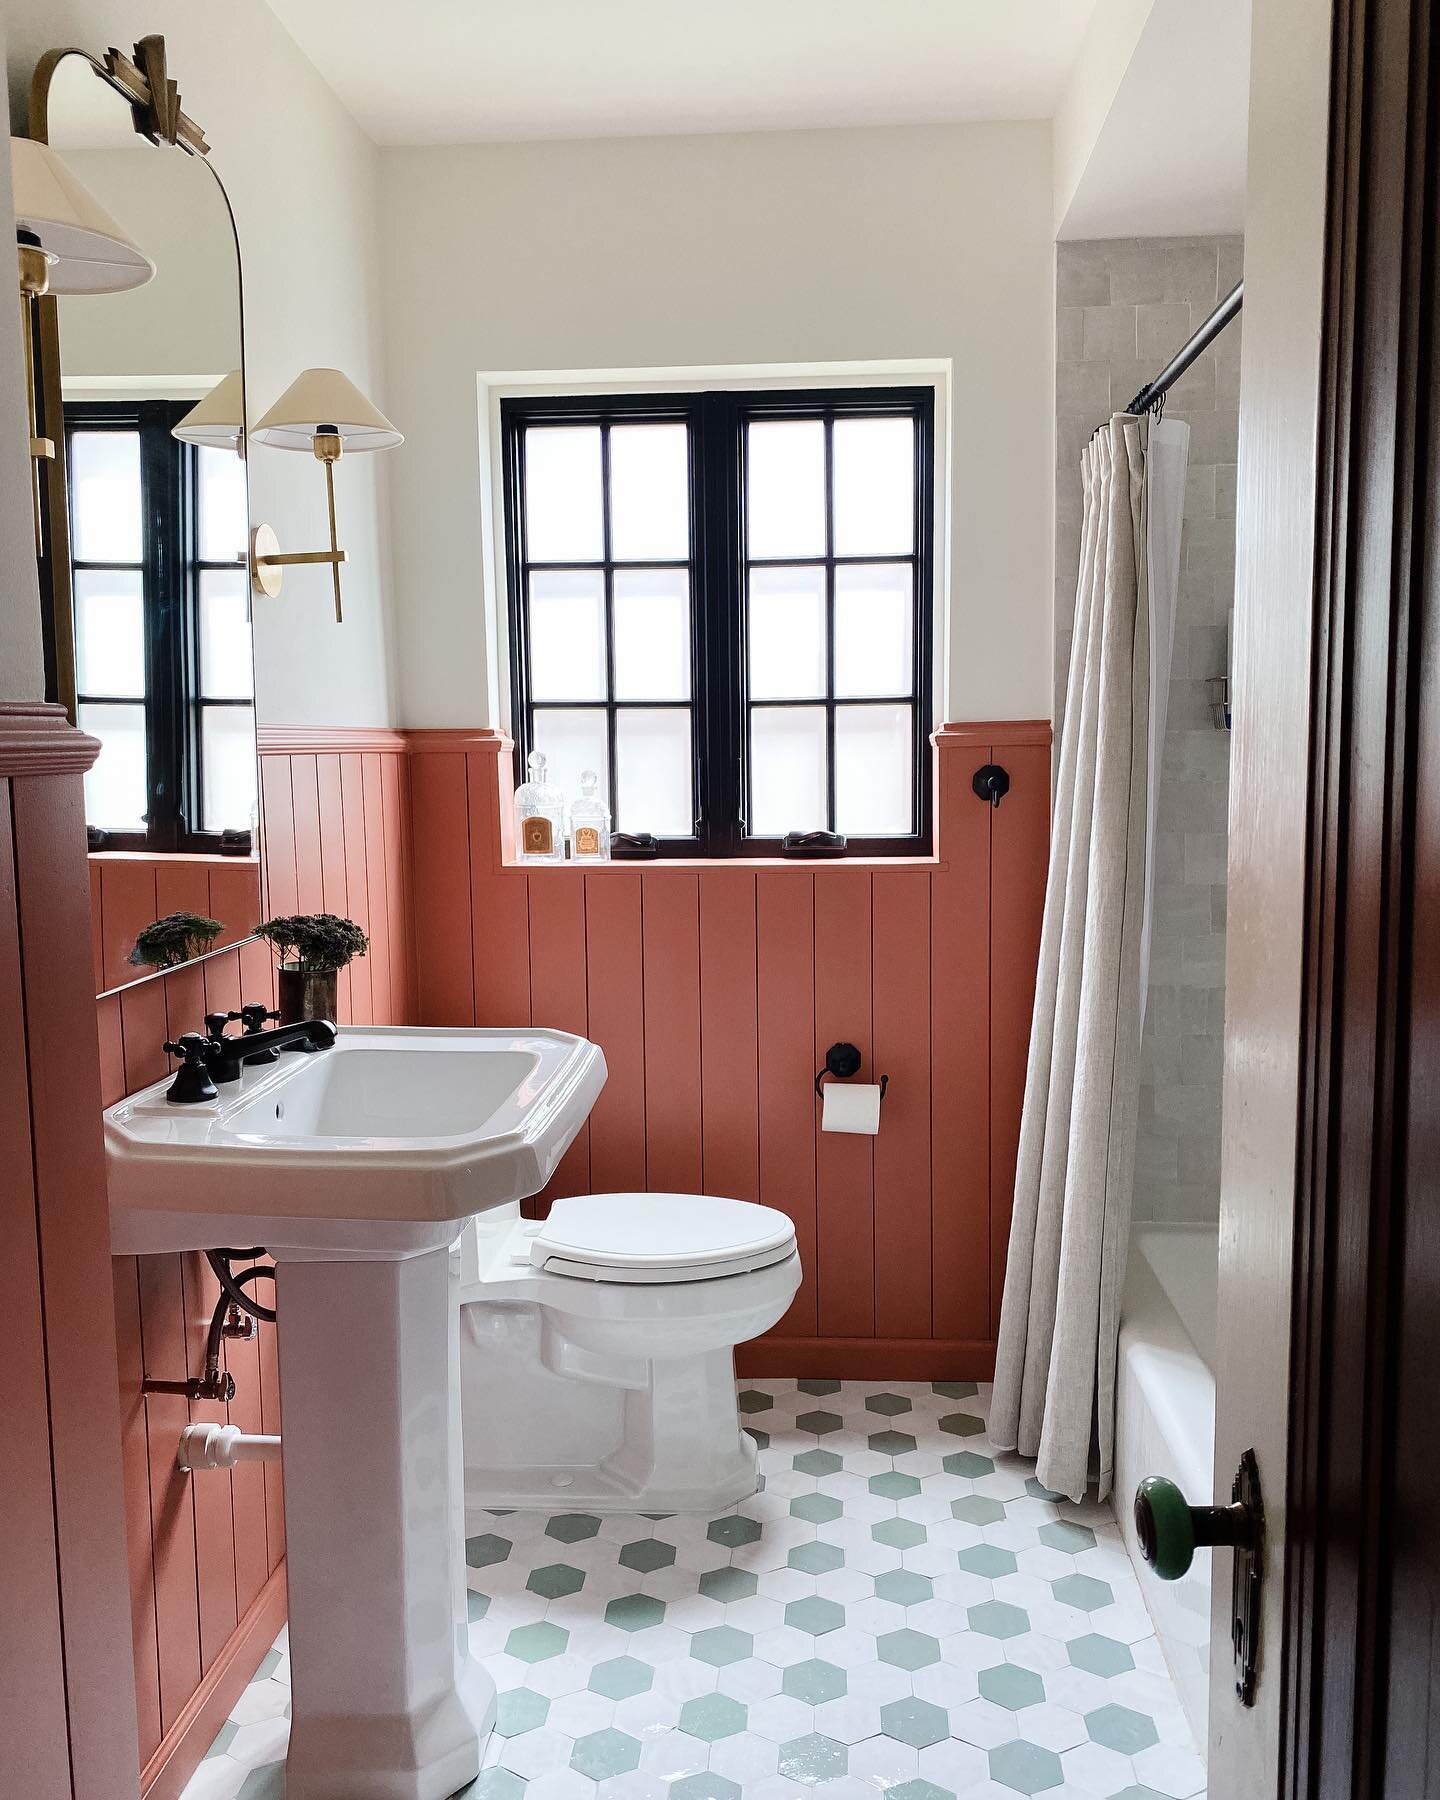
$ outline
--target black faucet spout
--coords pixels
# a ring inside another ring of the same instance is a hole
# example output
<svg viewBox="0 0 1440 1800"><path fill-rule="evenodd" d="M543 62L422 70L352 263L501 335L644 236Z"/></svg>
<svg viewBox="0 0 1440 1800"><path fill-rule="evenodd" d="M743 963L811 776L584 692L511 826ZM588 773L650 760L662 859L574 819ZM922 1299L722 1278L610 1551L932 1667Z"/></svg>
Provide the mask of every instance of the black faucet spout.
<svg viewBox="0 0 1440 1800"><path fill-rule="evenodd" d="M337 1027L331 1020L313 1019L278 1025L271 1029L249 1032L235 1042L247 1062L256 1057L257 1052L288 1050L310 1053L332 1048L338 1037Z"/></svg>

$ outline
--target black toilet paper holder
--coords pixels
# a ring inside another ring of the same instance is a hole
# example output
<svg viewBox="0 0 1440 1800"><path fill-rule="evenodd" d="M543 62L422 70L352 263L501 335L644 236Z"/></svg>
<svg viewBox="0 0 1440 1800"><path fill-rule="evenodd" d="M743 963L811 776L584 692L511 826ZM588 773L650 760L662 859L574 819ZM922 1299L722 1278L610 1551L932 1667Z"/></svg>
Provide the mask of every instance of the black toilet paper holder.
<svg viewBox="0 0 1440 1800"><path fill-rule="evenodd" d="M861 1069L863 1058L860 1050L852 1043L841 1041L831 1045L825 1055L824 1064L815 1076L815 1091L818 1098L823 1095L822 1080L826 1073L838 1079L846 1079L855 1075ZM889 1075L882 1075L879 1082L880 1096L883 1101L888 1086Z"/></svg>

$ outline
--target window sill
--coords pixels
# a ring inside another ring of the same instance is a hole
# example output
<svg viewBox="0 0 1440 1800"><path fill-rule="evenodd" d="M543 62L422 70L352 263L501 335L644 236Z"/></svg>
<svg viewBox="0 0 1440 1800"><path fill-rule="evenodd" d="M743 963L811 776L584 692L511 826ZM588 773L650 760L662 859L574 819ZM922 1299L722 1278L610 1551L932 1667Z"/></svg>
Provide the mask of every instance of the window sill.
<svg viewBox="0 0 1440 1800"><path fill-rule="evenodd" d="M549 872L579 874L615 871L715 872L728 870L749 872L804 871L938 872L949 868L946 860L933 856L793 858L783 857L724 857L696 858L650 857L613 858L607 861L535 863L506 858L501 865L504 870L540 874Z"/></svg>

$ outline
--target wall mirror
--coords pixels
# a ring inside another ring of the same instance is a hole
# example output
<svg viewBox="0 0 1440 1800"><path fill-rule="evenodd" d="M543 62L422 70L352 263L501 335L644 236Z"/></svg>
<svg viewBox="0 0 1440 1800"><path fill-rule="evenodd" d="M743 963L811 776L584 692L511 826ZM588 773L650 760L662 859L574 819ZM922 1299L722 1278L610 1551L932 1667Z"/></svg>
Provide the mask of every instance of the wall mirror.
<svg viewBox="0 0 1440 1800"><path fill-rule="evenodd" d="M36 307L38 403L55 458L43 468L39 550L52 692L103 748L86 781L98 992L105 992L241 940L261 917L254 669L249 581L241 271L233 219L220 177L194 143L143 136L111 55L103 63L73 50L51 54L36 71L30 127L154 268L153 278L124 292L55 292ZM147 71L118 60L163 93L163 46Z"/></svg>

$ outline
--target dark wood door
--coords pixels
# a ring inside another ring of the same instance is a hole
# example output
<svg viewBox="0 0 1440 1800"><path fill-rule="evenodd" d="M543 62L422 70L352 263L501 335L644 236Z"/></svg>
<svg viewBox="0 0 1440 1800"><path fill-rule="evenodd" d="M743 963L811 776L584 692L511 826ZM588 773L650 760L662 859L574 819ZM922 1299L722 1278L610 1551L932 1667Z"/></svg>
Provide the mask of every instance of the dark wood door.
<svg viewBox="0 0 1440 1800"><path fill-rule="evenodd" d="M1440 1468L1440 741L1440 294L1436 294L1440 199L1436 9L1430 0L1339 0L1333 44L1327 275L1321 403L1307 906L1282 1736L1282 1792L1299 1800L1415 1800L1440 1794L1440 1534L1434 1495Z"/></svg>

